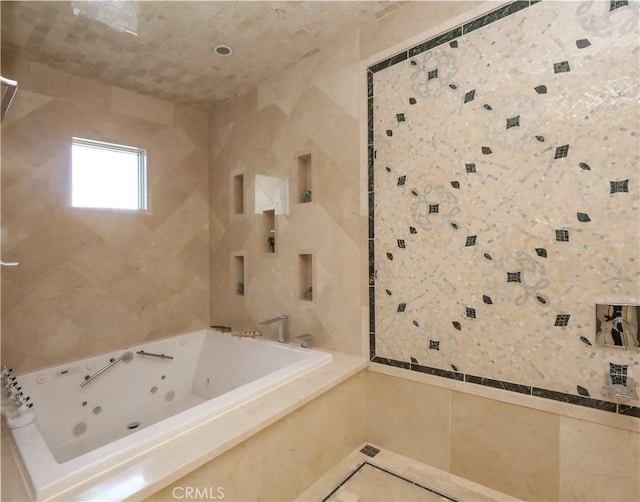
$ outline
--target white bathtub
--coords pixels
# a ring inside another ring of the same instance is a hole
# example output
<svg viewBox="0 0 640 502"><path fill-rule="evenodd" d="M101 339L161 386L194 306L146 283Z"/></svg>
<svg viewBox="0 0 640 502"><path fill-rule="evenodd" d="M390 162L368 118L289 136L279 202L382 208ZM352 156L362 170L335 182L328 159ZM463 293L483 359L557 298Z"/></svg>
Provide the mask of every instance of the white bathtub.
<svg viewBox="0 0 640 502"><path fill-rule="evenodd" d="M212 330L203 330L197 332L152 342L96 357L19 376L18 380L25 393L31 396L37 416L35 424L10 430L25 484L33 500L50 500L91 479L101 477L112 468L162 443L180 440L179 436L235 408L331 361L331 354L258 339L237 338ZM81 388L80 383L126 351L130 351L135 355L130 362L121 361ZM138 351L173 356L172 360L137 354Z"/></svg>

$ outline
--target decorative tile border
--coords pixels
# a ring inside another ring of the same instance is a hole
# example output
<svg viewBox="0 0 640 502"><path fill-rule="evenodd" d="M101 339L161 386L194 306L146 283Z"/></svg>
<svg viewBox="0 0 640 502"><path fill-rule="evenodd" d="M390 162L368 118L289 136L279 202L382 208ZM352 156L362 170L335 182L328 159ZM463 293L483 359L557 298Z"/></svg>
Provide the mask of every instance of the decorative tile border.
<svg viewBox="0 0 640 502"><path fill-rule="evenodd" d="M521 1L517 0L485 15L450 30L434 38L405 50L369 67L367 73L368 127L368 206L369 224L368 228L369 260L369 281L370 361L404 369L470 383L567 403L613 413L640 418L640 408L619 403L591 398L585 388L578 386L578 395L571 394L510 382L458 372L456 368L452 371L421 365L414 360L407 362L376 355L375 320L375 273L374 188L374 166L376 155L374 144L374 103L373 74L404 61L416 55L446 43L457 44L455 39L537 3L542 0ZM566 326L569 314L558 314L555 326ZM555 73L569 71L567 62L554 63ZM556 240L569 240L568 230L556 230ZM569 145L556 148L556 158L567 156ZM513 117L507 121L507 130L510 126L517 126L519 117ZM578 213L578 221L589 221L589 216ZM548 92L544 86L535 89L539 94ZM546 255L545 249L535 250L540 257ZM473 95L465 96L465 103L474 99ZM611 193L619 189L612 182ZM581 169L590 169L588 165L580 164ZM403 121L404 117L398 116L398 121ZM619 191L626 191L627 187L622 187ZM483 147L483 153L490 154L490 148L486 153ZM399 177L398 185L404 182ZM398 246L402 248L402 243L398 242ZM490 299L484 303L492 303Z"/></svg>

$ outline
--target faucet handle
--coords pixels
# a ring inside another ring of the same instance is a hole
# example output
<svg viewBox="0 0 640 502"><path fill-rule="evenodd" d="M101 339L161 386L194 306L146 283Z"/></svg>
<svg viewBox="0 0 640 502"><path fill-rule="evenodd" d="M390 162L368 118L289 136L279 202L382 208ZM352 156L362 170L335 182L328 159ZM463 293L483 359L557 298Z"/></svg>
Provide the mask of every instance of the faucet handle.
<svg viewBox="0 0 640 502"><path fill-rule="evenodd" d="M310 342L312 337L312 335L308 333L297 336L293 338L299 341L300 342L300 346L304 348L308 348L310 346Z"/></svg>

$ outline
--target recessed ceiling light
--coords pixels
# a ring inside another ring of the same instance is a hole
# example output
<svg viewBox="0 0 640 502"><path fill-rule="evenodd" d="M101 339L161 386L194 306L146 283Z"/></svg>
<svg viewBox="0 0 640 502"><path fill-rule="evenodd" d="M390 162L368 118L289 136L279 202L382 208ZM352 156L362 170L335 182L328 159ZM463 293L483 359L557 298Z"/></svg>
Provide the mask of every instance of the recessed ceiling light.
<svg viewBox="0 0 640 502"><path fill-rule="evenodd" d="M229 56L232 54L232 50L229 46L225 45L218 45L213 49L216 54L222 56Z"/></svg>

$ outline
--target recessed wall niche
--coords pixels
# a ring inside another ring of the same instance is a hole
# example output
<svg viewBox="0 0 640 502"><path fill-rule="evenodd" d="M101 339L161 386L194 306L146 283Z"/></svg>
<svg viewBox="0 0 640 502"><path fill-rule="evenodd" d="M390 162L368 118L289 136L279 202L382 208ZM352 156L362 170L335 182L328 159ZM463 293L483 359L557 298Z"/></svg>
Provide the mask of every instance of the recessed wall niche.
<svg viewBox="0 0 640 502"><path fill-rule="evenodd" d="M245 252L236 252L232 254L231 261L231 270L232 284L235 295L240 296L244 296L246 293L246 269Z"/></svg>
<svg viewBox="0 0 640 502"><path fill-rule="evenodd" d="M296 203L300 204L311 203L314 199L315 195L314 191L313 174L313 157L311 152L307 152L296 155L296 187L297 189L295 193Z"/></svg>
<svg viewBox="0 0 640 502"><path fill-rule="evenodd" d="M262 225L263 229L262 234L262 249L264 253L273 254L276 252L276 226L275 209L262 211Z"/></svg>
<svg viewBox="0 0 640 502"><path fill-rule="evenodd" d="M231 175L231 205L232 215L242 215L245 213L244 202L244 173L237 173Z"/></svg>
<svg viewBox="0 0 640 502"><path fill-rule="evenodd" d="M313 252L302 252L298 254L298 299L305 301L313 301L315 297L314 290L314 271L313 267L314 263L313 256Z"/></svg>

